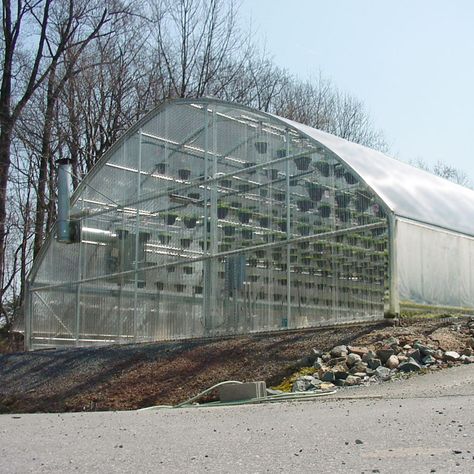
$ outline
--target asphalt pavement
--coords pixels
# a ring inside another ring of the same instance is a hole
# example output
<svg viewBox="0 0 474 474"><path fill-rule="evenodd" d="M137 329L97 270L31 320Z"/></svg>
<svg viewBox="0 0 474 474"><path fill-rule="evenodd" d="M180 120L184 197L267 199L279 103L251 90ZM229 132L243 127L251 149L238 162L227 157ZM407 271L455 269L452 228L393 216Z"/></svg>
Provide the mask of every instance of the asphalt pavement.
<svg viewBox="0 0 474 474"><path fill-rule="evenodd" d="M288 471L298 472L413 473L474 472L474 366L466 365L404 380L339 391L335 396L309 401L228 407L129 412L0 415L0 473L84 472L185 473L258 473Z"/></svg>

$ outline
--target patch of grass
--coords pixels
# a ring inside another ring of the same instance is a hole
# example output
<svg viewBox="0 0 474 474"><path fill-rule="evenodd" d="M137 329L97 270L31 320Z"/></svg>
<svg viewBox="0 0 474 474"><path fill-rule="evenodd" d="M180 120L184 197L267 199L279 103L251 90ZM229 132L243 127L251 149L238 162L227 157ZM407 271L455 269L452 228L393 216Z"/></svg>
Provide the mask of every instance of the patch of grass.
<svg viewBox="0 0 474 474"><path fill-rule="evenodd" d="M316 371L316 369L312 367L305 367L295 372L288 377L284 378L282 382L279 385L270 387L275 390L280 390L286 392L292 392L292 387L295 381L302 376L307 375L313 375Z"/></svg>

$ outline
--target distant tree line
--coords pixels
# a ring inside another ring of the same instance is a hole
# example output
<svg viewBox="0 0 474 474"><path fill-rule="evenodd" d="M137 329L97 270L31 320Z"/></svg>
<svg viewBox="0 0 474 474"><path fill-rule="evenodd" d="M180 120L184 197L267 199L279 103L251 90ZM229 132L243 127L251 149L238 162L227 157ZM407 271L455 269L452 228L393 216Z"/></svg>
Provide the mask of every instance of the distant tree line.
<svg viewBox="0 0 474 474"><path fill-rule="evenodd" d="M118 137L149 110L169 98L211 96L236 102L287 117L362 144L384 150L386 146L383 135L374 127L363 103L355 97L339 90L332 82L321 75L314 80L302 81L277 65L253 40L252 32L242 29L236 0L2 0L2 41L0 45L1 78L0 101L0 315L7 323L11 322L22 301L27 273L56 218L56 159L68 157L72 160L75 186Z"/></svg>

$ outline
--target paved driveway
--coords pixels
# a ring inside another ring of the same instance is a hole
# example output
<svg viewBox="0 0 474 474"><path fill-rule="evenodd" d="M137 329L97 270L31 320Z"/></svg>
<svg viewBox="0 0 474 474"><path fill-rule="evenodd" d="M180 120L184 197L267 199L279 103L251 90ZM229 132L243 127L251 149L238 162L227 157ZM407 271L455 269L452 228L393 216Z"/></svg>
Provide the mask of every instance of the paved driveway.
<svg viewBox="0 0 474 474"><path fill-rule="evenodd" d="M342 391L335 397L302 402L220 408L169 410L150 412L113 412L68 414L0 415L0 473L47 472L219 472L355 472L359 473L386 472L474 472L474 366L463 366L436 373L414 377L409 380Z"/></svg>

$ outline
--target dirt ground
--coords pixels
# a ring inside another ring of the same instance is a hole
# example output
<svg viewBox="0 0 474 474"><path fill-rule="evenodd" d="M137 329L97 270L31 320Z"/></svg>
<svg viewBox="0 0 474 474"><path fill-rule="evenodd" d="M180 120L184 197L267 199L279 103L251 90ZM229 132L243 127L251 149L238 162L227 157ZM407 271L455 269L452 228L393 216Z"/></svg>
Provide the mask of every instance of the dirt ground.
<svg viewBox="0 0 474 474"><path fill-rule="evenodd" d="M463 350L471 336L463 327L462 319L420 319L402 321L398 327L388 323L382 323L235 337L217 340L185 341L34 352L0 355L0 413L85 411L135 409L158 404L175 404L185 400L213 384L226 380L244 381L265 380L268 386L276 385L301 366L301 359L310 354L313 348L327 350L339 344L368 346L391 336L399 338L402 344L417 341L436 345L445 350Z"/></svg>

